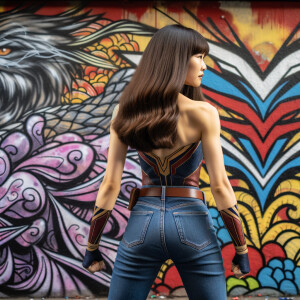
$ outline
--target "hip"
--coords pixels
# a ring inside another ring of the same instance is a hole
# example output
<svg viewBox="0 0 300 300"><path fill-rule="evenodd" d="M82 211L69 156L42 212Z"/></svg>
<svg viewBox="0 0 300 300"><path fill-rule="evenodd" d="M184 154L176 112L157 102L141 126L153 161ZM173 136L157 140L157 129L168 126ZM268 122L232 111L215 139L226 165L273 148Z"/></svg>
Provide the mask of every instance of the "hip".
<svg viewBox="0 0 300 300"><path fill-rule="evenodd" d="M163 196L148 196L138 197L136 204L132 210L123 240L127 246L132 247L143 244L147 240L147 236L152 238L149 239L150 243L168 240L172 245L175 240L174 245L179 242L189 247L199 250L206 247L213 241L216 247L217 241L215 235L215 230L213 225L213 221L205 201L196 198L184 197L167 197Z"/></svg>
<svg viewBox="0 0 300 300"><path fill-rule="evenodd" d="M170 186L172 187L150 185L152 186L142 186L141 191L142 191L150 187L150 191L149 195L139 196L136 201L136 205L156 209L168 211L183 207L196 206L194 207L200 206L203 208L207 207L205 193L198 188L193 186ZM151 192L151 191L155 189L160 191L157 195L157 192L154 197ZM140 192L140 195L147 194ZM170 194L173 196L168 196Z"/></svg>

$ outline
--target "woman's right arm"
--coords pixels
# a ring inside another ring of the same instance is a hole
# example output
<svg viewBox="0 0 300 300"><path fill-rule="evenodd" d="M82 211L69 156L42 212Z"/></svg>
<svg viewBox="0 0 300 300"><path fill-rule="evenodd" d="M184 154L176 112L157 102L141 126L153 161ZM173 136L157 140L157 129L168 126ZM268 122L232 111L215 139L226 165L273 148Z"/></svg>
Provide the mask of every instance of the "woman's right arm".
<svg viewBox="0 0 300 300"><path fill-rule="evenodd" d="M216 108L211 105L207 103L207 108L201 111L197 111L202 115L198 117L201 118L201 123L202 139L201 137L202 145L203 155L208 172L210 180L210 184L211 190L215 200L218 210L224 209L234 205L237 203L234 192L227 176L224 161L220 138L220 130L221 128L220 123L219 114Z"/></svg>
<svg viewBox="0 0 300 300"><path fill-rule="evenodd" d="M210 179L211 190L220 214L227 229L233 241L236 252L232 262L231 270L237 278L243 278L250 270L248 255L248 250L243 231L241 219L238 211L237 202L235 195L226 173L223 156L220 138L220 119L217 109L208 103L204 103L199 110L195 110L199 120L199 129L202 133L201 142L202 140L202 145L203 155Z"/></svg>

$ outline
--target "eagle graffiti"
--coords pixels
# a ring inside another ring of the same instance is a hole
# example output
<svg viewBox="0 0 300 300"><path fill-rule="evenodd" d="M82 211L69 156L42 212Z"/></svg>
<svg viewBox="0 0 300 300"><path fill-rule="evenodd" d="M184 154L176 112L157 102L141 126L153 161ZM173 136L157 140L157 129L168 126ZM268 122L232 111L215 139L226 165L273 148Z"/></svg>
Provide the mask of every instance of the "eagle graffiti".
<svg viewBox="0 0 300 300"><path fill-rule="evenodd" d="M106 37L118 33L127 33L143 35L152 35L155 29L133 22L122 20L114 22L88 36L79 36L75 33L86 28L96 22L103 19L103 15L90 16L89 13L80 13L81 8L75 8L55 16L49 16L33 14L37 8L33 7L28 9L9 11L0 15L0 87L1 91L0 100L0 126L6 125L19 119L25 112L34 111L40 108L59 105L65 88L70 91L76 75L82 76L83 71L81 64L89 65L107 69L119 69L113 61L90 54L85 48Z"/></svg>

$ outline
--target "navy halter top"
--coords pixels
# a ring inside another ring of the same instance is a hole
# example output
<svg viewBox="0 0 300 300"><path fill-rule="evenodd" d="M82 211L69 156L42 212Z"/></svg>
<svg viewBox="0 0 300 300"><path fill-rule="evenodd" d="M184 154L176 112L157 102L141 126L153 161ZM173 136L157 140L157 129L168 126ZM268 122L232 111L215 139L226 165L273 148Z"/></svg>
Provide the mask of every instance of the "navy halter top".
<svg viewBox="0 0 300 300"><path fill-rule="evenodd" d="M188 186L194 186L199 187L199 178L201 166L203 158L203 154L201 145L201 141L200 141L182 147L165 157L163 162L158 156L151 152L144 152L138 151L138 154L142 171L142 185Z"/></svg>

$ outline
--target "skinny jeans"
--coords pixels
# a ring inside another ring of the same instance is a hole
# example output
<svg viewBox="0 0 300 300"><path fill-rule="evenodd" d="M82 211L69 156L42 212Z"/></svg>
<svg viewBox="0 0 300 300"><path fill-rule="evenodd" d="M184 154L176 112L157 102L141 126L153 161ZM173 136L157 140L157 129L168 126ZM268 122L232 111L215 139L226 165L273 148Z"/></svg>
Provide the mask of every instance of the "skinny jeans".
<svg viewBox="0 0 300 300"><path fill-rule="evenodd" d="M162 264L168 259L172 259L180 275L187 293L190 300L226 300L226 285L223 262L212 219L207 207L206 202L196 198L180 197L165 197L166 186L162 186L162 192L161 197L139 197L137 202L132 211L124 234L118 249L111 280L108 300L145 300ZM188 186L179 186L186 188L200 188Z"/></svg>

